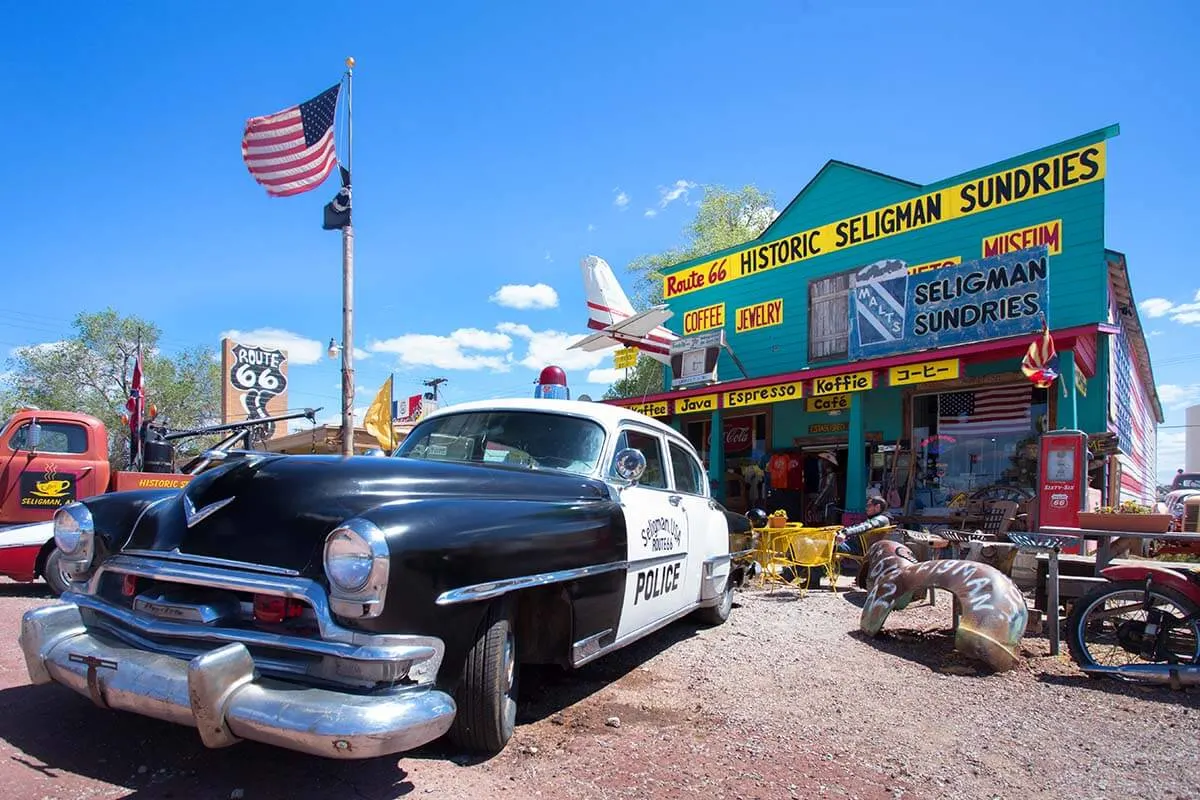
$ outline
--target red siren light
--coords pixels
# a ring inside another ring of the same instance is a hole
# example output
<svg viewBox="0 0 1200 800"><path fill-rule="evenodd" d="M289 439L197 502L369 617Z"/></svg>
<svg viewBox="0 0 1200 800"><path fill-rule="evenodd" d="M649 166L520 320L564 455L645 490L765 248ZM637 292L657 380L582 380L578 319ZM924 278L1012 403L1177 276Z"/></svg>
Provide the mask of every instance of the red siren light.
<svg viewBox="0 0 1200 800"><path fill-rule="evenodd" d="M535 398L566 399L570 397L565 373L559 366L551 365L544 368L540 373L535 390Z"/></svg>

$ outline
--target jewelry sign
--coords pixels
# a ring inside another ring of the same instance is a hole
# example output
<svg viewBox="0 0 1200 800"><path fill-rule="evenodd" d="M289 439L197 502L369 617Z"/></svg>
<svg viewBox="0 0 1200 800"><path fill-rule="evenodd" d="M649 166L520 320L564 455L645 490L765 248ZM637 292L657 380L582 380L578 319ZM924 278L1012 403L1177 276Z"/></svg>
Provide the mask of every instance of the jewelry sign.
<svg viewBox="0 0 1200 800"><path fill-rule="evenodd" d="M287 413L287 352L281 349L237 343L225 338L222 342L222 416L225 423L266 417ZM287 433L285 427L277 427L275 423L264 423L262 439L277 438Z"/></svg>

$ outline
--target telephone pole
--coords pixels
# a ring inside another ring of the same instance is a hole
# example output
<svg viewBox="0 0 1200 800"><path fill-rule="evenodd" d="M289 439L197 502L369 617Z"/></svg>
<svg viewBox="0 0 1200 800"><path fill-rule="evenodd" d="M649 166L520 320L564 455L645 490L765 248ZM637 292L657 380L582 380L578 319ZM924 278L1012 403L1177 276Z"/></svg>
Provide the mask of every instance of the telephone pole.
<svg viewBox="0 0 1200 800"><path fill-rule="evenodd" d="M446 383L447 379L443 377L436 378L424 381L423 385L427 387L431 387L433 391L433 395L432 399L436 404L439 400L438 391L438 387L442 384Z"/></svg>

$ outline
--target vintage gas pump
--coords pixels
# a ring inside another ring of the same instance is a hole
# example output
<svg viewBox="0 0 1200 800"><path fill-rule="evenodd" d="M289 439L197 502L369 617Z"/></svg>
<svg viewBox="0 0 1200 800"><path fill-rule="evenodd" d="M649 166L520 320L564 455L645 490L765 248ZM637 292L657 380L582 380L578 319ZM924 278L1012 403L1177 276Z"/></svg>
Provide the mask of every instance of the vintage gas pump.
<svg viewBox="0 0 1200 800"><path fill-rule="evenodd" d="M1087 437L1084 432L1073 430L1057 430L1043 434L1040 439L1038 470L1038 526L1078 527L1078 514L1084 507L1087 483ZM1079 549L1077 545L1062 548L1064 553L1077 553Z"/></svg>

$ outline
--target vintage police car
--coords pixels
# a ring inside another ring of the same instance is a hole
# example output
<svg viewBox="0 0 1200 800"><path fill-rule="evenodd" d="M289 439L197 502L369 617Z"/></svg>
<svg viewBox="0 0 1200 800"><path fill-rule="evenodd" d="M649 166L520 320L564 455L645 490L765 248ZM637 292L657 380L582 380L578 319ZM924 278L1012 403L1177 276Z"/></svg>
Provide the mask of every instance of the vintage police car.
<svg viewBox="0 0 1200 800"><path fill-rule="evenodd" d="M409 750L445 735L466 751L497 752L513 734L520 663L555 663L575 668L692 613L708 624L726 620L752 544L749 521L714 502L699 457L684 436L649 417L609 405L565 400L521 399L457 405L427 416L390 458L227 453L228 462L197 477L185 490L118 492L65 506L54 517L56 543L72 582L61 603L26 612L19 638L33 683L61 682L105 708L120 709L196 727L204 745L218 747L249 739L334 758L362 758Z"/></svg>

